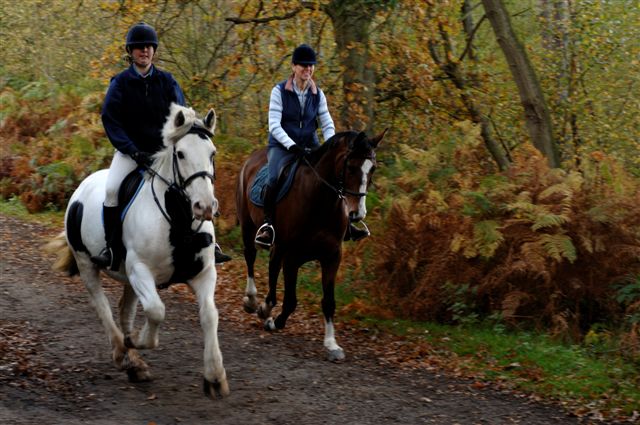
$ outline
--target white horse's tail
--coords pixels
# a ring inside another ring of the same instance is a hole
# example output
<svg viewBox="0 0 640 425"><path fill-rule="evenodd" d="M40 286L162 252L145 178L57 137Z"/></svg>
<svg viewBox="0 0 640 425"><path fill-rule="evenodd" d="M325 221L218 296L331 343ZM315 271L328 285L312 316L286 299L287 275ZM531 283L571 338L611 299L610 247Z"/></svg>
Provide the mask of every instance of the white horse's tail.
<svg viewBox="0 0 640 425"><path fill-rule="evenodd" d="M66 239L66 233L63 231L54 238L49 241L44 247L45 252L56 255L56 260L52 267L54 271L65 272L72 276L78 273L78 267L74 257Z"/></svg>

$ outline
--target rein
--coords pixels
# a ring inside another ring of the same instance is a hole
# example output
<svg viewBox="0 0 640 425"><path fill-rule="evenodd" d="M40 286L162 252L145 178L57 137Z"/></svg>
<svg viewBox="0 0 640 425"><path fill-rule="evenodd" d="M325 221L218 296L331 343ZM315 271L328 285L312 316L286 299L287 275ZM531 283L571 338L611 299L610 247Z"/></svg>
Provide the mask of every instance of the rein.
<svg viewBox="0 0 640 425"><path fill-rule="evenodd" d="M159 200L154 187L154 180L157 177L170 188L175 188L185 199L189 199L186 190L188 185L198 178L208 178L215 183L215 161L213 165L214 173L212 174L206 171L200 171L193 174L185 179L180 172L178 165L178 159L175 144L173 147L172 160L173 182L165 178L152 168L144 165L145 171L152 175L151 184L151 189L154 201L162 214L169 224L172 225L172 221L168 214L162 206ZM208 130L202 127L194 125L188 130L186 134L197 134L201 136L213 137L213 134ZM200 224L197 230L203 225L204 220L200 220Z"/></svg>
<svg viewBox="0 0 640 425"><path fill-rule="evenodd" d="M349 190L344 187L344 183L346 174L347 163L351 156L354 151L349 151L344 160L340 179L339 179L337 187L330 183L320 175L312 164L308 160L305 155L302 158L307 166L312 170L315 175L320 181L334 192L336 193L339 199L344 199L346 194L347 195L358 197L363 197L367 195L367 192L356 192ZM373 158L364 158L367 159L375 159Z"/></svg>

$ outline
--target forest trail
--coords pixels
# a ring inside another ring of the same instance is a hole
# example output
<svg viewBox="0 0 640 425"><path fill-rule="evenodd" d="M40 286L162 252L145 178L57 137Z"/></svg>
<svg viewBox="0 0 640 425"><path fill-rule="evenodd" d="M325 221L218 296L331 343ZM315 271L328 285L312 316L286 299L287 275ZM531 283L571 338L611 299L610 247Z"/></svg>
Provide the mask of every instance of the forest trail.
<svg viewBox="0 0 640 425"><path fill-rule="evenodd" d="M338 328L338 341L345 349L347 360L341 363L331 363L323 359L321 317L305 310L320 309L316 305L303 307L290 318L291 329L273 333L264 332L255 317L242 312L242 290L238 281L238 268L220 269L216 302L220 311L220 342L232 394L223 400L211 401L204 396L201 389L202 335L193 298L179 285L161 293L167 313L161 332L159 349L142 352L155 379L147 383L133 384L112 366L106 335L96 317L80 280L59 275L50 270L52 260L40 251L43 241L57 232L49 228L0 215L0 423L9 424L179 424L342 424L518 424L538 425L582 423L558 407L533 401L527 397L487 387L475 388L471 381L449 377L434 368L405 368L383 361L364 345L365 337L349 334L349 327ZM113 307L117 302L120 286L112 281L105 282Z"/></svg>

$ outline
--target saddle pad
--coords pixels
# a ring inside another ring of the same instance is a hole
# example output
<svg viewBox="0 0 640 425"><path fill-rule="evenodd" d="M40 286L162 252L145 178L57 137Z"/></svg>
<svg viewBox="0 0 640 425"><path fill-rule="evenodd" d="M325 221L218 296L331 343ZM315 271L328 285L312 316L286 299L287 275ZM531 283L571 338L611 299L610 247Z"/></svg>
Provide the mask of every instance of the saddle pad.
<svg viewBox="0 0 640 425"><path fill-rule="evenodd" d="M265 164L257 173L252 184L249 195L251 202L260 207L264 207L263 196L263 189L266 184L268 175L268 164ZM280 201L287 193L291 187L293 180L299 164L299 161L295 160L290 163L285 165L280 173L279 181L283 180L285 181L279 184L279 190L276 198L276 202ZM286 173L287 167L288 169L288 173Z"/></svg>
<svg viewBox="0 0 640 425"><path fill-rule="evenodd" d="M120 207L121 206L120 218L123 222L127 212L143 185L144 181L143 176L145 171L141 168L138 168L131 172L124 180L120 187L118 197Z"/></svg>

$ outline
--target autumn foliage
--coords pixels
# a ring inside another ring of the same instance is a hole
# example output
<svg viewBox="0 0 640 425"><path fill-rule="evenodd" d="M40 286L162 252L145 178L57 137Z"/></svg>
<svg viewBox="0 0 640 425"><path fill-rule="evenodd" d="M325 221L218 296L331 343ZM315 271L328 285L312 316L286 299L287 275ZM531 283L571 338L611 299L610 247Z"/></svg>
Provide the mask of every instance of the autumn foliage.
<svg viewBox="0 0 640 425"><path fill-rule="evenodd" d="M533 148L525 145L515 152L513 166L505 173L488 173L482 163L486 153L481 145L466 136L449 155L402 147L404 156L414 158L412 166L423 171L418 175L410 173L397 180L404 194L399 196L393 187L380 184L383 195L396 197L383 220L385 230L376 237L375 280L367 286L376 299L397 314L408 318L446 322L460 322L469 317L494 317L514 325L544 328L563 338L579 338L595 323L620 320L640 312L638 303L626 307L616 301L616 289L633 281L640 271L640 185L616 165L615 161L603 154L594 155L581 171L549 170L544 158Z"/></svg>

